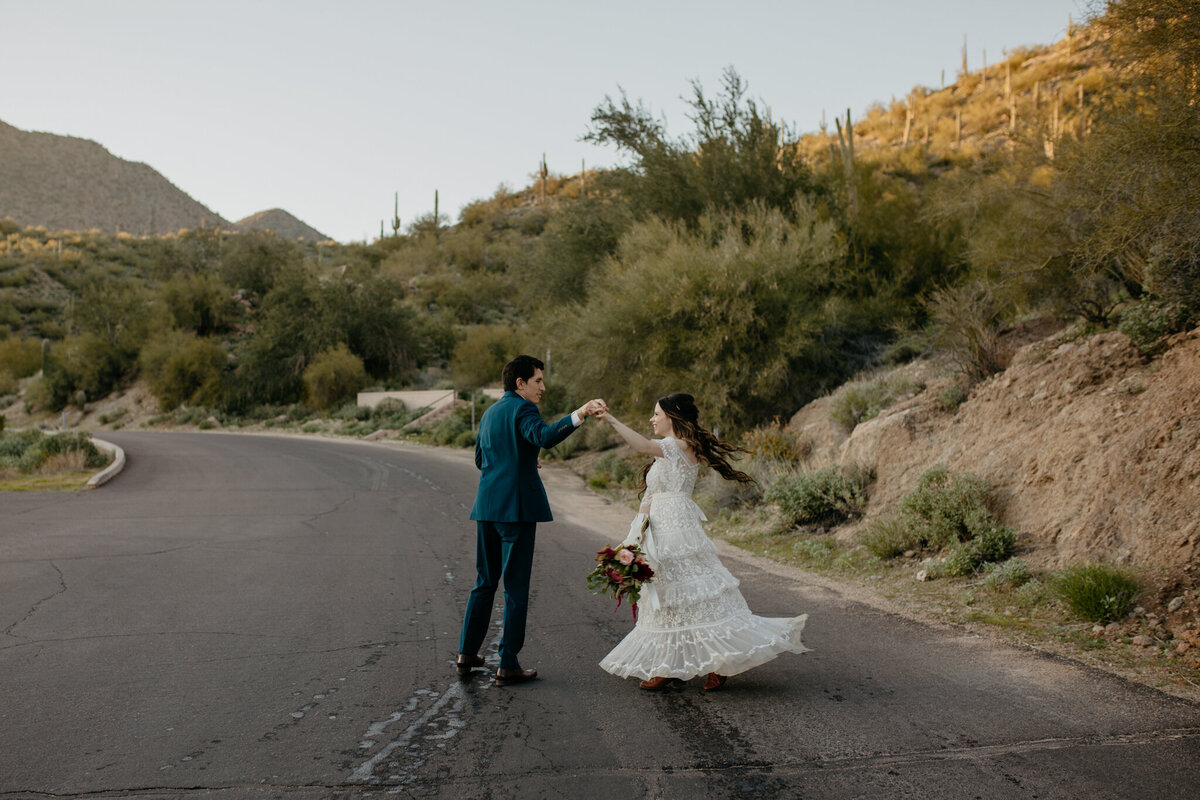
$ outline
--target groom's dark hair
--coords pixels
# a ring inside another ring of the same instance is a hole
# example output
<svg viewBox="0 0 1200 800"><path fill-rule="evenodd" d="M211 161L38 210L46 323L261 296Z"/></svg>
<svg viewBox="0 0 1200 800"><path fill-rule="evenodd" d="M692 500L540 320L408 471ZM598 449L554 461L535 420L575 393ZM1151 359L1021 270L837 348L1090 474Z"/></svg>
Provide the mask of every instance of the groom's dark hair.
<svg viewBox="0 0 1200 800"><path fill-rule="evenodd" d="M517 387L516 383L518 379L529 381L534 375L536 370L544 370L544 363L535 357L527 355L518 355L505 365L502 372L502 380L505 391L516 391Z"/></svg>

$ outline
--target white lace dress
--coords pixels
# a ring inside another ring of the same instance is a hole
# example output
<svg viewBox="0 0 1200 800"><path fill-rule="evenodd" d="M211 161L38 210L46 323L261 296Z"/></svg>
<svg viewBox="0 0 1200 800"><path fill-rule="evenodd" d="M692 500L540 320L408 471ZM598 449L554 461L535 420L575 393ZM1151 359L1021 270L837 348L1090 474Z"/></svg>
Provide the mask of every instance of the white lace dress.
<svg viewBox="0 0 1200 800"><path fill-rule="evenodd" d="M650 526L642 545L656 574L643 590L634 629L599 663L603 669L617 676L638 678L671 677L685 680L712 672L732 676L769 661L784 652L803 653L809 650L800 642L807 614L791 618L766 618L753 615L738 588L739 582L720 562L715 547L700 524L707 519L692 498L698 466L689 462L674 437L657 440L665 455L656 458L647 476L643 508L648 501ZM641 521L636 520L627 543L636 540Z"/></svg>

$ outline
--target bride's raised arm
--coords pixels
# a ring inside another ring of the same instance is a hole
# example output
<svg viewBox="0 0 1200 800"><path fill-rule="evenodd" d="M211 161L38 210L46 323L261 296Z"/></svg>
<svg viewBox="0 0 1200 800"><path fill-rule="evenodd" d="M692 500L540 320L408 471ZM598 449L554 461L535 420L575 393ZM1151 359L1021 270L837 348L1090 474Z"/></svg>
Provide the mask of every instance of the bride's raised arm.
<svg viewBox="0 0 1200 800"><path fill-rule="evenodd" d="M620 437L635 450L640 453L654 457L660 457L664 455L661 445L657 442L646 437L628 427L609 412L605 411L599 414L599 418L609 423Z"/></svg>

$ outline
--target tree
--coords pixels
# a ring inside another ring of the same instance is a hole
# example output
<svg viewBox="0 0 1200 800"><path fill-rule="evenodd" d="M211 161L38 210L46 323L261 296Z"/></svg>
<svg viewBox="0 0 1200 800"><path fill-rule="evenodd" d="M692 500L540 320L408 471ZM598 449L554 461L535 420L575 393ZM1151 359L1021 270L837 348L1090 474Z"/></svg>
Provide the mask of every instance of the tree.
<svg viewBox="0 0 1200 800"><path fill-rule="evenodd" d="M811 204L801 200L788 213L756 204L741 211L702 214L691 231L682 224L653 219L638 224L625 236L616 255L603 266L584 306L568 307L546 327L546 336L554 336L558 367L579 394L599 395L633 413L647 413L657 397L676 390L694 393L709 422L732 434L780 414L791 414L799 405L840 381L851 368L852 339L870 332L873 322L865 307L840 300L832 293L834 267L845 259L844 247L832 222L822 220Z"/></svg>
<svg viewBox="0 0 1200 800"><path fill-rule="evenodd" d="M340 343L317 355L303 373L303 381L305 389L305 398L309 405L318 410L327 410L335 407L362 389L367 384L367 375L361 359L350 351L345 344Z"/></svg>
<svg viewBox="0 0 1200 800"><path fill-rule="evenodd" d="M665 128L640 101L635 107L622 90L619 104L609 97L593 111L586 141L612 145L634 158L622 186L639 218L651 214L695 225L706 208L735 209L757 202L769 208L789 210L797 194L813 190L811 177L798 148L798 136L789 126L777 122L753 100L745 97L748 86L733 68L723 73L721 94L710 100L698 82L692 82L691 119L696 128L688 138L670 139Z"/></svg>

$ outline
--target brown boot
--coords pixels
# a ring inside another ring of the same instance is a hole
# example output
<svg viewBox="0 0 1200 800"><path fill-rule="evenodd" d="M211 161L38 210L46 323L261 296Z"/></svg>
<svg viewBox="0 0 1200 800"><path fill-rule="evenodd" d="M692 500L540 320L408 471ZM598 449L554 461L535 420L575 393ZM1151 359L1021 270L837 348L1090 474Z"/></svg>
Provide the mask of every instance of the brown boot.
<svg viewBox="0 0 1200 800"><path fill-rule="evenodd" d="M728 678L714 672L709 672L705 683L702 687L702 691L707 692L717 690L724 686Z"/></svg>
<svg viewBox="0 0 1200 800"><path fill-rule="evenodd" d="M654 691L660 690L671 684L674 679L669 677L655 677L648 680L641 681L639 685L643 689Z"/></svg>

